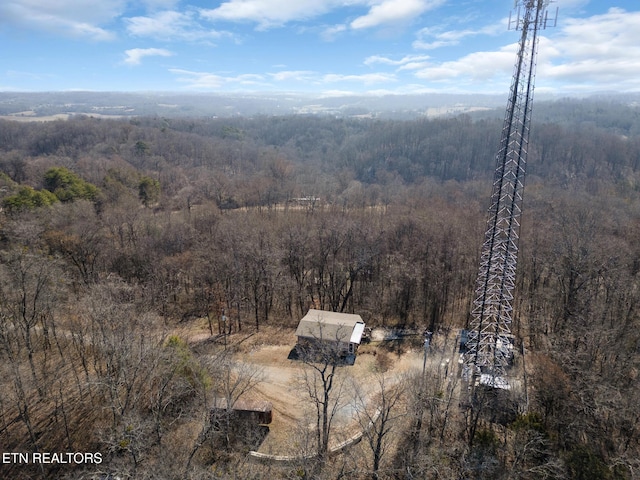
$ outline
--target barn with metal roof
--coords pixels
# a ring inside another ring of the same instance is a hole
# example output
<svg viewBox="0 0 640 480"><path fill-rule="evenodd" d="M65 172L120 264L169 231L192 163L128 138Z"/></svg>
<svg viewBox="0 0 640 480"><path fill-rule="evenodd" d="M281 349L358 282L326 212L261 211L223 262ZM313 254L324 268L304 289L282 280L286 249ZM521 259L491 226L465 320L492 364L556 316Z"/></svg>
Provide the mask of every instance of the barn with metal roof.
<svg viewBox="0 0 640 480"><path fill-rule="evenodd" d="M311 309L300 321L296 331L297 341L297 346L304 350L310 347L321 348L326 347L342 356L355 355L361 342L365 327L365 323L359 315Z"/></svg>

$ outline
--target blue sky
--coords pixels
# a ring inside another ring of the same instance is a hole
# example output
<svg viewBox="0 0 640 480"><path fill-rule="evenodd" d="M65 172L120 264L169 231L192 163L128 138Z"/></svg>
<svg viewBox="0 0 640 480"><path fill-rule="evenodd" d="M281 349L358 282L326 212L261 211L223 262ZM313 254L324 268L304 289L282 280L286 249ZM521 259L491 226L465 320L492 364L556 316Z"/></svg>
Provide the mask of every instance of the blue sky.
<svg viewBox="0 0 640 480"><path fill-rule="evenodd" d="M76 90L109 91L249 92L310 92L331 95L351 93L504 93L510 84L519 32L508 29L509 12L514 8L513 0L145 0L1 0L0 11L0 91L61 91ZM550 5L552 16L559 7L557 26L541 33L535 91L563 95L578 95L598 91L640 91L640 2L636 0L558 0Z"/></svg>

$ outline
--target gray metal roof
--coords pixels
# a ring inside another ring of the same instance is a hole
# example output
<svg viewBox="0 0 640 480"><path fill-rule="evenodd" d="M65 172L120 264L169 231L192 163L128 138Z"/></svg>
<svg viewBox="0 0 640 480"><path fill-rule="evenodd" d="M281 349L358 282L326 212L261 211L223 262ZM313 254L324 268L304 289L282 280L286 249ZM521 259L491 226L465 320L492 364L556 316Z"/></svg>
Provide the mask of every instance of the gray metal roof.
<svg viewBox="0 0 640 480"><path fill-rule="evenodd" d="M306 315L301 319L295 334L299 337L311 338L320 340L337 341L348 343L360 343L364 325L362 318L358 315L310 309Z"/></svg>

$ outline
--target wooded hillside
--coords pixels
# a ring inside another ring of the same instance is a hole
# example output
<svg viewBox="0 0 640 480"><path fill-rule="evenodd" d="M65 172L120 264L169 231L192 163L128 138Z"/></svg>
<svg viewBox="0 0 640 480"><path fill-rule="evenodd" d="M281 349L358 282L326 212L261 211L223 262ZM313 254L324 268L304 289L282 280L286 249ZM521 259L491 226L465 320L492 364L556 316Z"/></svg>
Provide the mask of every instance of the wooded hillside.
<svg viewBox="0 0 640 480"><path fill-rule="evenodd" d="M200 351L175 331L205 324L213 338L230 330L230 344L253 332L293 329L309 307L360 314L369 326L398 326L443 333L467 326L502 121L467 117L398 121L300 116L204 119L148 118L109 120L85 117L45 123L0 122L0 258L0 449L4 452L103 452L101 465L3 465L0 476L15 478L90 478L98 472L119 474L121 478L520 478L633 479L640 468L640 315L640 118L637 108L568 102L544 106L532 129L518 271L514 332L527 351L531 370L528 409L508 425L471 427L445 387L407 379L394 446L376 469L353 452L322 463L275 469L242 461L243 453L230 447L228 434L220 449L210 430L186 434L183 427L208 415L208 398L230 386L222 381L236 376L220 341ZM211 455L202 454L206 442L214 442Z"/></svg>

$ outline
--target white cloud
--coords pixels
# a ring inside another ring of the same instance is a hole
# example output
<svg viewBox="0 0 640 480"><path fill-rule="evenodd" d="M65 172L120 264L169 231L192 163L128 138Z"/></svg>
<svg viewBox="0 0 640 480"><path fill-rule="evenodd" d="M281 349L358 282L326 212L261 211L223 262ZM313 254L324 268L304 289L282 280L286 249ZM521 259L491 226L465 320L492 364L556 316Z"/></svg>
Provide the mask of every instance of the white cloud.
<svg viewBox="0 0 640 480"><path fill-rule="evenodd" d="M250 87L252 88L269 86L265 81L264 75L258 74L243 74L235 76L224 76L207 72L198 72L180 69L169 69L170 72L178 76L177 80L182 83L186 84L188 89L201 90L221 89L229 86L231 89L240 90L244 89L239 87Z"/></svg>
<svg viewBox="0 0 640 480"><path fill-rule="evenodd" d="M125 19L128 33L134 36L143 37L148 37L165 40L179 40L194 41L212 39L216 39L229 34L213 30L206 29L200 26L194 17L194 12L162 11L150 16L143 16L133 17Z"/></svg>
<svg viewBox="0 0 640 480"><path fill-rule="evenodd" d="M280 26L290 22L306 20L320 16L339 8L359 6L367 8L368 12L352 21L348 26L353 29L362 29L411 20L419 15L444 3L445 0L293 0L228 0L215 9L203 9L200 14L213 21L219 20L234 21L248 21L257 23L260 29L264 29ZM337 34L347 30L347 24L340 24L327 28L323 32L323 36L327 39L331 39Z"/></svg>
<svg viewBox="0 0 640 480"><path fill-rule="evenodd" d="M476 29L450 30L443 30L440 28L432 28L428 27L420 30L417 35L418 38L412 44L413 48L421 50L430 50L438 48L460 44L462 40L468 37L479 36L483 35L488 36L493 36L502 33L507 30L507 18L503 21Z"/></svg>
<svg viewBox="0 0 640 480"><path fill-rule="evenodd" d="M394 82L398 80L394 74L384 73L370 73L368 74L327 74L322 76L322 81L325 83L350 82L357 82L365 84L382 83Z"/></svg>
<svg viewBox="0 0 640 480"><path fill-rule="evenodd" d="M418 39L412 43L415 49L428 50L459 44L462 39L474 33L470 30L449 31L441 32L437 32L430 28L424 28L418 32Z"/></svg>
<svg viewBox="0 0 640 480"><path fill-rule="evenodd" d="M322 31L321 35L324 40L328 41L332 41L339 35L344 32L348 29L347 25L343 24L333 25L334 26L327 27Z"/></svg>
<svg viewBox="0 0 640 480"><path fill-rule="evenodd" d="M0 3L0 23L15 25L19 27L50 32L75 37L86 37L96 40L109 40L115 38L115 34L99 26L111 21L122 13L126 5L125 0L103 0L99 2L92 0L5 0Z"/></svg>
<svg viewBox="0 0 640 480"><path fill-rule="evenodd" d="M425 60L426 61L422 61L408 62L402 65L398 68L398 71L403 71L420 70L426 68L428 68L429 64L429 62Z"/></svg>
<svg viewBox="0 0 640 480"><path fill-rule="evenodd" d="M127 50L125 52L126 57L124 63L131 65L139 65L144 57L153 56L161 56L166 57L171 56L174 54L166 49L150 48L144 49L138 48Z"/></svg>
<svg viewBox="0 0 640 480"><path fill-rule="evenodd" d="M636 91L640 89L640 24L640 12L628 12L619 8L610 8L606 13L584 18L561 18L557 27L544 30L539 37L539 46L536 88L540 90L572 93L599 90ZM394 67L396 72L413 71L415 76L429 85L442 84L469 91L499 91L511 81L518 46L515 42L520 35L515 35L514 43L494 50L477 51L452 60L438 60L436 56L407 55L400 58L376 55L366 58L365 65L379 64ZM433 49L441 46L461 44L476 36L492 36L504 29L504 21L478 29L446 30L422 29L413 45L416 50ZM578 0L573 2L574 7L580 4Z"/></svg>
<svg viewBox="0 0 640 480"><path fill-rule="evenodd" d="M300 70L298 71L282 71L274 73L269 74L274 80L279 82L290 81L296 81L307 82L313 80L316 74L316 72L305 70Z"/></svg>
<svg viewBox="0 0 640 480"><path fill-rule="evenodd" d="M401 67L410 64L417 62L423 62L429 59L430 57L426 55L409 55L405 56L398 60L394 60L384 56L378 55L367 57L364 62L365 65L382 64Z"/></svg>
<svg viewBox="0 0 640 480"><path fill-rule="evenodd" d="M88 37L94 40L103 41L113 40L115 37L114 33L87 23L69 22L59 24L60 29L65 31L75 37Z"/></svg>
<svg viewBox="0 0 640 480"><path fill-rule="evenodd" d="M550 39L541 38L539 54L538 73L541 78L564 83L574 89L593 88L594 85L603 85L599 88L622 91L640 89L638 74L640 70L640 12L627 12L618 8L611 8L606 13L586 18L565 19L559 26L560 32Z"/></svg>
<svg viewBox="0 0 640 480"><path fill-rule="evenodd" d="M209 20L248 21L258 23L259 27L263 29L276 26L280 26L292 21L309 19L326 13L336 6L340 6L349 2L333 0L230 0L221 4L218 8L201 10L201 15Z"/></svg>
<svg viewBox="0 0 640 480"><path fill-rule="evenodd" d="M135 36L167 36L171 37L175 36L177 32L182 32L191 25L193 21L190 15L173 11L164 11L148 17L141 16L128 18L124 20L127 25L127 29L129 33Z"/></svg>
<svg viewBox="0 0 640 480"><path fill-rule="evenodd" d="M507 74L512 73L517 47L516 43L502 48L498 51L475 52L465 56L457 60L431 64L428 67L417 70L415 75L419 78L437 82L452 81L460 80L471 83L480 83L489 81L500 77L505 78Z"/></svg>
<svg viewBox="0 0 640 480"><path fill-rule="evenodd" d="M385 24L403 22L414 19L421 14L442 4L445 0L383 0L372 5L368 13L353 20L350 25L352 29L359 29L375 27Z"/></svg>

